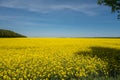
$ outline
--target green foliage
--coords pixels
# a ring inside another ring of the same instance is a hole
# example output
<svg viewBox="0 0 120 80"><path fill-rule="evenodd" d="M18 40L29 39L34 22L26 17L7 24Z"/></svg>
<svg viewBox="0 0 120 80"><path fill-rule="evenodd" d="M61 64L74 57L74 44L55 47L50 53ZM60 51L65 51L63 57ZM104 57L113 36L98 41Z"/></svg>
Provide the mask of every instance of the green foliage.
<svg viewBox="0 0 120 80"><path fill-rule="evenodd" d="M12 31L8 30L0 29L0 38L9 38L22 37L27 37L25 36Z"/></svg>
<svg viewBox="0 0 120 80"><path fill-rule="evenodd" d="M111 7L111 11L113 12L117 12L118 14L118 19L120 19L120 0L98 0L98 4L102 5L100 4L106 5Z"/></svg>

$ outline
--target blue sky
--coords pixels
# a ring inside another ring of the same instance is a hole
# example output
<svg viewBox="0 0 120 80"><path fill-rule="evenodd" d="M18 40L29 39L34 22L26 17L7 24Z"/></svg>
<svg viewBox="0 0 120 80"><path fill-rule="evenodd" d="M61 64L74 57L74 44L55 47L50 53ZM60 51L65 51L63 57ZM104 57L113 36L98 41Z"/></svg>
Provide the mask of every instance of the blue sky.
<svg viewBox="0 0 120 80"><path fill-rule="evenodd" d="M117 14L111 13L111 9L109 8L110 7L97 5L97 0L0 0L0 28L3 29L7 29L12 30L19 33L26 35L29 37L120 37L120 20L117 20Z"/></svg>

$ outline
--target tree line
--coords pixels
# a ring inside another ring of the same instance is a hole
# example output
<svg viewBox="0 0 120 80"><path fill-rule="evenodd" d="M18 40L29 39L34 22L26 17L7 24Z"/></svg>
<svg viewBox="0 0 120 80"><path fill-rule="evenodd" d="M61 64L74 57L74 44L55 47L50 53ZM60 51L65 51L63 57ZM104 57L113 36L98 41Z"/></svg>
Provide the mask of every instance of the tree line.
<svg viewBox="0 0 120 80"><path fill-rule="evenodd" d="M23 35L10 30L8 30L0 29L0 38L10 38L23 37L27 37Z"/></svg>

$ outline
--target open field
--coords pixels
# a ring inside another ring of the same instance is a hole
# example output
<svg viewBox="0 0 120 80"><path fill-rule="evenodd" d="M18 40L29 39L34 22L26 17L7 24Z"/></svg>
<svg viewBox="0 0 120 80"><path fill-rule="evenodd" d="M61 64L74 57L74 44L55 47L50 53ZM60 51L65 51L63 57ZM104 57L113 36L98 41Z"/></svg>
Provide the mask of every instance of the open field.
<svg viewBox="0 0 120 80"><path fill-rule="evenodd" d="M109 78L109 80L119 80L120 78L120 39L100 38L9 38L1 38L0 41L0 80L44 80L42 79L49 80L87 80L91 79L100 80L105 80Z"/></svg>

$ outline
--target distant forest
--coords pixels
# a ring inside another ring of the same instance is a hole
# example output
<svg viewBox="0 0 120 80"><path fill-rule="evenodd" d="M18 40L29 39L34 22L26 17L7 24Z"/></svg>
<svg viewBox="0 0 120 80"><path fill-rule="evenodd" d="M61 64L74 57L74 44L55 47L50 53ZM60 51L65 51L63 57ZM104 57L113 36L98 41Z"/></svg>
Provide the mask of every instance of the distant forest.
<svg viewBox="0 0 120 80"><path fill-rule="evenodd" d="M0 29L0 38L12 38L23 37L27 37L23 35L10 30L8 30Z"/></svg>

